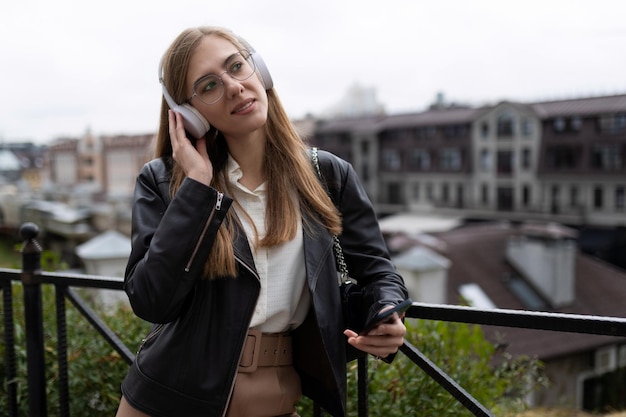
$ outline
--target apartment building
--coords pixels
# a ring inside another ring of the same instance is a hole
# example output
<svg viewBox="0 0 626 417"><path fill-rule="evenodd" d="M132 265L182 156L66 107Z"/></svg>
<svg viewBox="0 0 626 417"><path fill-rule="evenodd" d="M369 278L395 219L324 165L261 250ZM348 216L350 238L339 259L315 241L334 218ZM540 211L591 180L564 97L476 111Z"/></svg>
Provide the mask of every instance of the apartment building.
<svg viewBox="0 0 626 417"><path fill-rule="evenodd" d="M493 106L471 107L435 105L421 113L323 120L317 123L310 141L317 146L335 153L354 165L380 214L434 211L475 219L546 220L572 225L614 226L624 224L626 217L626 95L609 96L531 103L501 102Z"/></svg>
<svg viewBox="0 0 626 417"><path fill-rule="evenodd" d="M73 191L77 188L87 189L92 194L99 194L111 198L131 198L136 176L143 164L152 157L153 134L135 135L95 136L88 132L82 138L61 139L50 144L47 150L47 173L49 180L57 190L64 190Z"/></svg>

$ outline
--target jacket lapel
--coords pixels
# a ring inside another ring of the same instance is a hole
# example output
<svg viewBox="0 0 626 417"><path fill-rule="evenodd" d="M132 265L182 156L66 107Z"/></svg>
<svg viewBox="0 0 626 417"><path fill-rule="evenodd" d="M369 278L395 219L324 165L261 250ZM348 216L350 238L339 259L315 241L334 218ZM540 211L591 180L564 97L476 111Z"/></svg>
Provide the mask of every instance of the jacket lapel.
<svg viewBox="0 0 626 417"><path fill-rule="evenodd" d="M304 210L302 214L303 220L303 235L304 257L307 281L311 291L314 292L317 286L318 281L321 272L328 261L328 256L332 256L332 237L325 228L316 221Z"/></svg>

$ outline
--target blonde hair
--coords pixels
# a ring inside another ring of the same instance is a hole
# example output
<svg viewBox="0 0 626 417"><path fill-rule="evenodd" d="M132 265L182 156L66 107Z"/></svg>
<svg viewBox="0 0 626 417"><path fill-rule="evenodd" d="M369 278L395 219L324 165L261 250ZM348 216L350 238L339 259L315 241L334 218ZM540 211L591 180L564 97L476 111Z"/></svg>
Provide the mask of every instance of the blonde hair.
<svg viewBox="0 0 626 417"><path fill-rule="evenodd" d="M265 221L266 225L266 234L257 244L267 247L278 245L296 238L297 220L301 214L295 201L291 198L292 192L296 191L303 209L332 234L341 234L341 220L338 212L312 167L307 151L307 146L294 129L273 87L268 92L268 118L264 127L266 142L263 164L267 181L268 193L272 198L268 199ZM185 102L185 79L190 59L199 41L207 36L219 36L227 40L240 50L245 49L243 41L228 30L215 27L199 27L185 30L174 41L165 54L163 60L163 81L170 94L177 103ZM205 266L205 272L208 277L227 276L236 276L233 243L237 220L233 210L228 211L225 223L219 228L214 246ZM215 171L211 186L228 195L228 188L225 178L225 172L228 150L225 140L221 133L212 128L206 135L210 138L207 148ZM165 157L171 159L172 154L167 115L169 106L163 98L154 157ZM170 190L173 197L185 177L181 167L172 160L173 167Z"/></svg>

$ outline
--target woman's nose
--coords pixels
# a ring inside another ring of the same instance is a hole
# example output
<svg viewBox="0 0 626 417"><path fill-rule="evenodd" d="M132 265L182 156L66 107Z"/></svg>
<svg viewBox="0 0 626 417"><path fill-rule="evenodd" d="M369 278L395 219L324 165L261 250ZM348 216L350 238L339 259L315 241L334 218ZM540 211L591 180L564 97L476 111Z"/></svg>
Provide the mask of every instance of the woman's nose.
<svg viewBox="0 0 626 417"><path fill-rule="evenodd" d="M222 79L227 97L230 98L234 97L244 91L244 87L241 81L232 78L229 74L225 74Z"/></svg>

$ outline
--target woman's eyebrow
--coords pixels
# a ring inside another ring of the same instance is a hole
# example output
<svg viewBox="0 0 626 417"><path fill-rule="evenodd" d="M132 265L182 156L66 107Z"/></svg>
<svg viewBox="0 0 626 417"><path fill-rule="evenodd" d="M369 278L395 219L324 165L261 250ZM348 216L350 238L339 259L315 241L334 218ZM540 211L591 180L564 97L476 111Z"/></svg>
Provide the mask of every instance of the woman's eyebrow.
<svg viewBox="0 0 626 417"><path fill-rule="evenodd" d="M222 64L222 69L226 69L227 63L234 57L241 54L241 52L237 51L225 58ZM206 77L212 75L218 75L214 72L210 72L212 73L207 73L199 77L199 78L194 81L194 84Z"/></svg>

